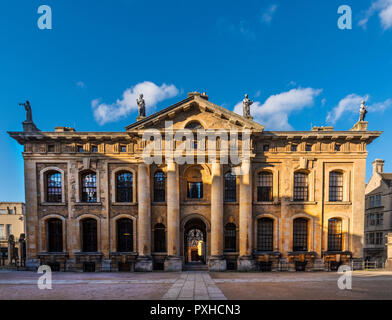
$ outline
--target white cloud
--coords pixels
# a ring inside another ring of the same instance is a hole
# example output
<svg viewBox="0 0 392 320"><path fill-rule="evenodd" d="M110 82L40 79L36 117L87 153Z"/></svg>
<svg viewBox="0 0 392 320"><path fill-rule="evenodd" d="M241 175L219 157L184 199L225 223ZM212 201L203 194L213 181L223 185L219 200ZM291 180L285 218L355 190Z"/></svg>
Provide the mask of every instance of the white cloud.
<svg viewBox="0 0 392 320"><path fill-rule="evenodd" d="M322 91L322 89L304 88L298 88L275 95L270 96L263 104L261 102L255 101L251 107L251 113L255 120L262 124L269 130L292 130L293 128L288 121L289 116L292 112L299 111L306 107L310 107L314 105L314 100ZM242 102L239 102L234 108L234 112L242 115Z"/></svg>
<svg viewBox="0 0 392 320"><path fill-rule="evenodd" d="M273 18L273 16L277 8L277 6L278 5L274 4L270 6L266 11L262 13L261 17L261 21L266 24L270 24Z"/></svg>
<svg viewBox="0 0 392 320"><path fill-rule="evenodd" d="M82 81L78 81L76 84L77 87L82 88L82 89L86 87L85 83Z"/></svg>
<svg viewBox="0 0 392 320"><path fill-rule="evenodd" d="M392 27L392 0L377 0L372 3L372 4L369 9L365 12L364 17L364 18L360 20L358 24L364 28L366 28L367 24L369 20L373 15L377 13L380 19L383 29L386 30Z"/></svg>
<svg viewBox="0 0 392 320"><path fill-rule="evenodd" d="M137 84L132 87L127 89L123 92L122 99L117 99L117 101L111 104L101 103L101 99L94 99L91 103L96 121L101 125L110 122L114 122L128 115L133 111L139 110L136 101L140 93L143 93L146 105L146 113L155 107L157 103L164 100L178 95L179 91L174 85L167 85L165 83L159 86L152 82L146 81Z"/></svg>
<svg viewBox="0 0 392 320"><path fill-rule="evenodd" d="M328 113L326 121L334 124L345 114L350 113L354 115L359 115L359 110L362 100L368 101L370 97L369 95L362 96L355 94L350 94L345 97L339 101L338 105L333 108L331 112ZM381 112L388 108L392 106L392 99L388 99L383 102L380 102L369 105L367 108L369 112Z"/></svg>

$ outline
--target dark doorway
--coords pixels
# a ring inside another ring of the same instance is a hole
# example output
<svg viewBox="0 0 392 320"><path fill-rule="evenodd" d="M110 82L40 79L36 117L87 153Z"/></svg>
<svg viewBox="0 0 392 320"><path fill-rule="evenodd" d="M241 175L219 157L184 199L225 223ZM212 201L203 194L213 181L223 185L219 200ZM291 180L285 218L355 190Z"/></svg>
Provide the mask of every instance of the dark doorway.
<svg viewBox="0 0 392 320"><path fill-rule="evenodd" d="M123 218L118 220L117 221L117 252L132 252L133 250L133 222L131 219Z"/></svg>
<svg viewBox="0 0 392 320"><path fill-rule="evenodd" d="M184 253L185 263L193 263L206 264L206 254L207 250L206 246L207 242L207 236L205 223L199 218L195 218L190 220L185 224L184 229Z"/></svg>

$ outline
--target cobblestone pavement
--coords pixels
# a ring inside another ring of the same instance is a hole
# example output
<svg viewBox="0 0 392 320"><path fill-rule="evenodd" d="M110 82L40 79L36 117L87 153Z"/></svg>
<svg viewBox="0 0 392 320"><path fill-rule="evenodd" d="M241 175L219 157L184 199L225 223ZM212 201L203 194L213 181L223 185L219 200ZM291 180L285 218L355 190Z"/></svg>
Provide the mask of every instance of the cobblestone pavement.
<svg viewBox="0 0 392 320"><path fill-rule="evenodd" d="M369 272L363 271L353 272L352 290L340 290L337 285L337 281L341 274L328 272L312 273L249 273L228 272L220 273L196 272L188 272L166 273L162 272L140 273L53 273L52 282L52 290L38 290L37 280L43 275L32 272L0 271L0 299L69 299L73 300L108 299L136 300L140 299L169 300L222 300L251 299L255 300L268 299L392 299L392 272L373 271Z"/></svg>

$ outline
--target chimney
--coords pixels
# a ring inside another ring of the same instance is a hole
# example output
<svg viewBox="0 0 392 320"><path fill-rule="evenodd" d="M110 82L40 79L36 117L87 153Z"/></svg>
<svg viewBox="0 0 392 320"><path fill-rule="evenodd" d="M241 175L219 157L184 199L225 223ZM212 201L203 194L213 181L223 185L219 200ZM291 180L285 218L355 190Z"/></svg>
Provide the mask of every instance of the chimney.
<svg viewBox="0 0 392 320"><path fill-rule="evenodd" d="M372 164L373 166L373 176L376 173L383 173L384 171L384 160L379 159L375 159L377 160L374 160Z"/></svg>

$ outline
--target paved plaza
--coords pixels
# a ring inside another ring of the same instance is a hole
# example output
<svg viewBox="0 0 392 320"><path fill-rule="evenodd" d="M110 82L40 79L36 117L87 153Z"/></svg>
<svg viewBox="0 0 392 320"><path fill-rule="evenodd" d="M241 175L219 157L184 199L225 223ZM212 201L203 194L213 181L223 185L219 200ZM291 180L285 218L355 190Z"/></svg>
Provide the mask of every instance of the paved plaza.
<svg viewBox="0 0 392 320"><path fill-rule="evenodd" d="M392 299L392 272L380 271L357 271L352 273L352 290L339 290L337 283L338 279L341 275L333 272L307 273L249 273L227 272L219 273L197 272L189 272L167 273L162 272L140 273L52 273L52 290L38 290L37 281L41 275L33 272L0 271L0 299L65 299L78 300L111 299L134 300L144 299L165 300L227 300L292 299Z"/></svg>

